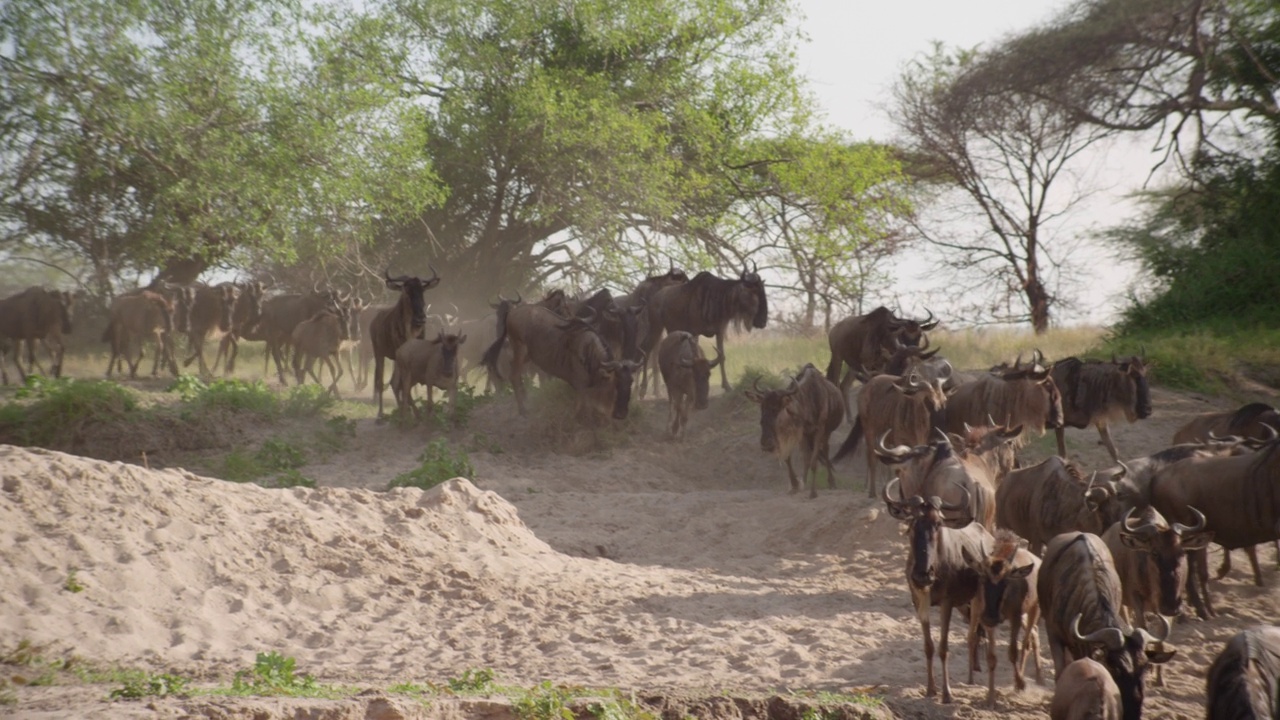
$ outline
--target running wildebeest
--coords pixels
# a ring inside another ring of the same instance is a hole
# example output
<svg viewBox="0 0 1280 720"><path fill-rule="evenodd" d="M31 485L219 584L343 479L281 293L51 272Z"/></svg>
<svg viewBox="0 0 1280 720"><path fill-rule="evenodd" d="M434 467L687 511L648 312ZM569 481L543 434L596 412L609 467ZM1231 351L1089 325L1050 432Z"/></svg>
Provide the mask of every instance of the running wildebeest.
<svg viewBox="0 0 1280 720"><path fill-rule="evenodd" d="M792 494L802 489L791 462L792 452L798 447L804 456L804 479L808 484L811 498L817 498L816 485L819 462L827 468L829 488L835 488L834 470L829 455L829 436L841 423L843 416L843 401L836 386L828 381L812 364L807 364L786 390L760 390L757 377L752 389L745 393L747 398L761 406L761 449L784 459L789 475Z"/></svg>
<svg viewBox="0 0 1280 720"><path fill-rule="evenodd" d="M651 339L658 328L666 332L681 330L707 337L715 337L717 354L724 358L724 337L731 322L745 327L749 330L767 327L768 305L763 281L755 270L749 270L744 266L740 278L735 280L717 277L708 272L701 272L688 282L663 288L656 292L647 305L650 325L649 334ZM730 389L724 364L720 364L722 387L726 392ZM656 394L657 377L654 381Z"/></svg>
<svg viewBox="0 0 1280 720"><path fill-rule="evenodd" d="M329 369L332 380L327 390L336 397L339 393L337 385L343 373L339 354L343 342L349 339L350 319L347 306L340 306L337 312L327 309L323 310L294 328L291 339L293 349L292 366L298 385L303 385L307 373L319 384L323 385L320 372L314 369L315 360L319 360Z"/></svg>
<svg viewBox="0 0 1280 720"><path fill-rule="evenodd" d="M123 374L125 363L129 368L129 378L136 379L145 341L150 338L154 346L154 355L151 376L157 376L162 361L176 378L179 374L174 351L174 308L172 303L161 294L149 291L133 294L123 295L115 299L110 306L110 318L101 340L110 344L112 353L107 366L106 377L111 378L115 369ZM137 348L136 355L132 351L135 343Z"/></svg>
<svg viewBox="0 0 1280 720"><path fill-rule="evenodd" d="M45 342L51 356L51 371L53 378L61 377L64 351L63 334L71 334L75 295L68 291L49 290L34 286L0 301L0 336L10 338L14 362L19 372L19 379L25 382L28 373L40 368L36 358L35 347L38 341ZM23 368L20 358L23 341L27 343L27 369Z"/></svg>
<svg viewBox="0 0 1280 720"><path fill-rule="evenodd" d="M419 411L412 398L412 388L417 385L424 385L427 389L427 414L432 415L434 408L433 391L437 388L445 391L452 412L457 413L458 351L467 340L467 336L440 330L432 340L417 338L408 340L397 350L391 382L401 413L406 413L411 409L416 418Z"/></svg>
<svg viewBox="0 0 1280 720"><path fill-rule="evenodd" d="M245 334L256 328L261 318L266 287L263 281L250 281L234 282L239 292L233 311L230 330L223 335L219 344L219 348L212 365L215 369L225 357L224 375L229 375L234 371L235 361L238 354L238 344L240 339L245 338Z"/></svg>
<svg viewBox="0 0 1280 720"><path fill-rule="evenodd" d="M853 380L860 373L870 378L884 370L887 359L901 346L928 347L925 333L938 325L931 312L925 320L899 318L888 308L881 306L865 315L847 317L834 324L827 335L831 355L826 372L827 379L837 384L846 398ZM847 363L848 369L841 378L840 369ZM847 418L852 422L852 415Z"/></svg>
<svg viewBox="0 0 1280 720"><path fill-rule="evenodd" d="M1209 668L1206 680L1208 720L1269 720L1280 717L1280 627L1258 626L1238 633L1230 639Z"/></svg>
<svg viewBox="0 0 1280 720"><path fill-rule="evenodd" d="M248 337L266 342L264 356L264 374L268 374L270 363L274 362L281 385L288 385L285 371L287 351L292 347L293 334L298 325L326 309L336 315L344 302L343 295L332 289L322 289L315 284L310 292L281 294L264 300L259 321Z"/></svg>
<svg viewBox="0 0 1280 720"><path fill-rule="evenodd" d="M721 356L709 362L699 346L698 337L683 331L675 331L662 340L658 349L659 368L666 386L668 399L670 404L668 430L673 439L683 438L690 410L702 410L708 407L709 383L711 371L724 360Z"/></svg>
<svg viewBox="0 0 1280 720"><path fill-rule="evenodd" d="M199 285L195 286L195 298L190 313L187 335L190 355L183 362L183 367L188 367L197 359L200 376L211 376L211 371L204 357L204 346L207 339L220 339L226 334L232 331L235 309L240 293L240 288L233 283L227 282L215 286Z"/></svg>
<svg viewBox="0 0 1280 720"><path fill-rule="evenodd" d="M427 322L424 293L440 283L440 277L433 267L429 266L432 272L432 277L425 279L414 276L403 275L393 278L384 270L385 284L390 289L400 291L400 296L396 304L390 308L377 313L370 325L370 335L374 352L374 384L373 391L378 403L378 420L383 420L384 360L394 361L395 353L401 344L412 337L421 337Z"/></svg>
<svg viewBox="0 0 1280 720"><path fill-rule="evenodd" d="M1109 424L1121 416L1131 423L1150 416L1152 409L1147 373L1151 365L1138 355L1118 361L1114 356L1110 362L1093 360L1085 361L1070 357L1053 364L1052 376L1062 397L1063 425L1055 429L1059 455L1066 458L1065 427L1082 428L1094 425L1113 460L1118 462L1120 458L1110 434Z"/></svg>

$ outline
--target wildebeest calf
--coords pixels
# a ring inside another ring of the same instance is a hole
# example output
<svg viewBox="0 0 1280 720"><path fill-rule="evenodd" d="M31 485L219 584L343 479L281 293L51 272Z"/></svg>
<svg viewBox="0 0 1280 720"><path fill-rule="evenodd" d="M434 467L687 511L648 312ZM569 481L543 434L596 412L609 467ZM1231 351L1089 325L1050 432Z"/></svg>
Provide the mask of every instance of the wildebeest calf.
<svg viewBox="0 0 1280 720"><path fill-rule="evenodd" d="M987 640L988 686L987 703L994 704L996 696L995 687L996 658L995 645L998 627L1007 620L1010 625L1009 660L1014 672L1015 688L1020 691L1025 689L1024 668L1028 653L1032 656L1037 683L1042 680L1038 629L1039 609L1036 587L1039 559L1027 550L1018 547L1020 539L1008 530L997 530L994 537L994 550L977 558L962 547L963 560L979 575L979 589L971 605L969 638L970 664L969 683L973 683L973 670L977 664L977 647L976 634L979 626L984 628ZM1020 644L1019 632L1024 634Z"/></svg>
<svg viewBox="0 0 1280 720"><path fill-rule="evenodd" d="M123 373L125 363L129 365L129 378L136 378L138 366L142 359L144 343L148 337L153 341L155 351L151 376L157 376L161 362L165 363L176 378L179 373L173 349L173 329L174 306L162 295L147 290L136 294L124 295L115 299L110 306L110 319L101 339L111 345L112 353L106 372L107 378L111 378L115 369ZM132 351L136 342L136 356Z"/></svg>
<svg viewBox="0 0 1280 720"><path fill-rule="evenodd" d="M1090 658L1082 658L1071 663L1059 674L1050 706L1050 720L1122 720L1120 690L1104 665Z"/></svg>
<svg viewBox="0 0 1280 720"><path fill-rule="evenodd" d="M720 355L714 360L708 361L699 346L697 336L685 331L674 331L662 340L658 350L660 371L666 386L669 403L669 433L672 438L682 438L687 425L690 406L695 410L708 408L709 382L711 371L724 360Z"/></svg>
<svg viewBox="0 0 1280 720"><path fill-rule="evenodd" d="M296 379L300 385L309 373L318 384L324 384L314 369L314 360L319 359L329 368L332 381L328 388L333 395L338 396L337 384L343 373L339 353L343 342L349 338L349 318L344 305L336 312L327 309L317 313L311 318L299 324L292 333L292 344L294 348L292 364Z"/></svg>
<svg viewBox="0 0 1280 720"><path fill-rule="evenodd" d="M817 498L816 485L817 466L820 461L827 469L829 487L835 488L834 472L829 454L829 437L843 419L843 402L839 389L811 364L807 364L786 390L760 390L757 379L752 389L745 392L747 398L761 405L761 449L785 459L793 494L802 488L791 462L792 451L798 446L805 455L804 477L808 482L811 498Z"/></svg>
<svg viewBox="0 0 1280 720"><path fill-rule="evenodd" d="M467 335L447 334L440 330L436 337L429 340L416 338L408 340L397 350L391 384L402 414L412 408L416 418L418 412L412 401L412 387L424 384L427 388L427 414L433 413L433 389L438 388L444 390L449 400L452 413L457 411L458 357L459 347L467 341Z"/></svg>

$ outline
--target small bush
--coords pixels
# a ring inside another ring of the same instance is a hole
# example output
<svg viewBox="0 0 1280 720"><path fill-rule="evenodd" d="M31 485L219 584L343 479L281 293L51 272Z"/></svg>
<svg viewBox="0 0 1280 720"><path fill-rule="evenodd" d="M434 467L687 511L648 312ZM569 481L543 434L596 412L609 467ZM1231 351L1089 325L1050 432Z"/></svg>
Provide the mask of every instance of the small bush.
<svg viewBox="0 0 1280 720"><path fill-rule="evenodd" d="M177 393L183 401L189 403L203 393L208 390L208 386L197 375L181 375L173 380L166 389L166 392Z"/></svg>
<svg viewBox="0 0 1280 720"><path fill-rule="evenodd" d="M14 397L32 402L24 403L8 403L0 411L0 434L10 434L21 444L48 447L62 447L71 443L85 424L92 422L122 422L138 410L136 398L127 389L116 383L103 380L84 380L65 378L49 380L38 375L30 375Z"/></svg>
<svg viewBox="0 0 1280 720"><path fill-rule="evenodd" d="M450 678L447 682L449 689L454 693L487 694L493 692L494 688L495 673L490 669L467 669L460 678Z"/></svg>
<svg viewBox="0 0 1280 720"><path fill-rule="evenodd" d="M268 417L274 417L279 412L279 399L261 380L250 382L234 379L224 379L215 381L202 390L195 392L189 401L195 407L207 409L220 409L238 412L249 412Z"/></svg>
<svg viewBox="0 0 1280 720"><path fill-rule="evenodd" d="M138 676L126 679L122 687L112 690L108 697L112 700L129 699L140 699L146 697L162 697L172 695L181 695L185 690L189 681L179 676L168 674L152 675L148 673L143 673Z"/></svg>
<svg viewBox="0 0 1280 720"><path fill-rule="evenodd" d="M295 659L273 651L269 653L257 653L254 667L237 672L232 685L232 691L237 693L263 695L285 695L308 694L317 691L318 687L314 679L308 675L299 676L295 674Z"/></svg>
<svg viewBox="0 0 1280 720"><path fill-rule="evenodd" d="M251 455L239 450L232 450L223 459L222 478L233 482L250 482L258 479L268 474L269 470L263 467L255 455Z"/></svg>
<svg viewBox="0 0 1280 720"><path fill-rule="evenodd" d="M291 388L287 395L281 402L281 410L284 415L291 417L311 417L323 414L336 405L337 399L320 385L308 384Z"/></svg>
<svg viewBox="0 0 1280 720"><path fill-rule="evenodd" d="M455 477L474 478L474 470L465 452L461 450L454 452L444 439L437 439L428 444L419 457L421 464L418 468L399 475L389 483L389 488L404 487L415 487L426 490Z"/></svg>
<svg viewBox="0 0 1280 720"><path fill-rule="evenodd" d="M305 465L307 461L303 451L286 441L273 438L268 438L255 454L255 458L262 467L269 471L280 471L296 469Z"/></svg>
<svg viewBox="0 0 1280 720"><path fill-rule="evenodd" d="M574 720L575 715L569 704L573 695L565 689L558 688L548 681L544 681L515 700L512 709L521 720Z"/></svg>
<svg viewBox="0 0 1280 720"><path fill-rule="evenodd" d="M73 567L69 569L68 575L63 585L64 589L72 593L78 593L83 592L86 588L83 584L78 581L77 574L78 568Z"/></svg>

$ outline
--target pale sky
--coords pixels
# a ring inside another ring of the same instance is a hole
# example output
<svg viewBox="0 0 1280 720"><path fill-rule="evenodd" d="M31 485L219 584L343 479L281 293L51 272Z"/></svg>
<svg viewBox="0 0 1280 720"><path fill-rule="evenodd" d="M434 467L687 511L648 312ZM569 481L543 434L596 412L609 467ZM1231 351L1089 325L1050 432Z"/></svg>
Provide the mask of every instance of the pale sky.
<svg viewBox="0 0 1280 720"><path fill-rule="evenodd" d="M887 105L890 90L903 65L920 53L929 53L935 40L960 48L996 42L1002 37L1052 18L1065 4L1054 0L904 0L868 2L864 0L796 0L804 19L800 27L809 39L799 47L799 66L826 113L826 123L849 131L855 139L892 140L894 129L887 115L877 104ZM1071 226L1080 236L1115 223L1133 212L1124 195L1147 179L1150 142L1136 143L1099 159L1089 171L1107 188ZM1101 250L1084 248L1075 257L1087 266L1084 279L1089 285L1089 301L1081 301L1079 310L1058 319L1065 324L1110 322L1135 271ZM895 261L896 282L886 298L874 298L878 302L900 302L907 311L923 285L946 285L946 281L916 262Z"/></svg>

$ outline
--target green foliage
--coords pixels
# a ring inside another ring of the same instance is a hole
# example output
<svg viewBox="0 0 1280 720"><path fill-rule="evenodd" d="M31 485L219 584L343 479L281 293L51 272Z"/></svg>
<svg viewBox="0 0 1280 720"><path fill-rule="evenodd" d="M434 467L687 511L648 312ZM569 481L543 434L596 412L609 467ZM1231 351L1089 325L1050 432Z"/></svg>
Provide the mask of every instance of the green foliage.
<svg viewBox="0 0 1280 720"><path fill-rule="evenodd" d="M466 669L460 678L450 678L447 682L448 687L453 693L478 694L488 694L493 692L495 688L495 674L492 669Z"/></svg>
<svg viewBox="0 0 1280 720"><path fill-rule="evenodd" d="M8 678L0 678L0 706L11 705L16 704L18 700Z"/></svg>
<svg viewBox="0 0 1280 720"><path fill-rule="evenodd" d="M295 674L295 659L274 651L267 653L258 653L253 667L236 673L232 686L232 691L237 693L259 695L303 695L314 693L318 688L314 678L308 675L299 676Z"/></svg>
<svg viewBox="0 0 1280 720"><path fill-rule="evenodd" d="M287 417L307 417L321 415L336 405L336 398L323 387L315 384L309 384L292 387L280 404L281 412Z"/></svg>
<svg viewBox="0 0 1280 720"><path fill-rule="evenodd" d="M316 484L315 480L304 476L296 469L291 469L281 473L264 486L276 488L287 488L298 487L315 488Z"/></svg>
<svg viewBox="0 0 1280 720"><path fill-rule="evenodd" d="M166 389L166 392L177 393L183 402L190 403L203 393L208 390L208 385L196 375L189 375L181 375L173 380Z"/></svg>
<svg viewBox="0 0 1280 720"><path fill-rule="evenodd" d="M1134 332L1111 338L1105 342L1097 354L1107 358L1113 352L1119 355L1144 354L1154 365L1148 372L1153 383L1206 394L1221 394L1239 386L1242 375L1272 387L1280 386L1280 329L1248 329L1234 330L1190 327L1183 331L1157 330Z"/></svg>
<svg viewBox="0 0 1280 720"><path fill-rule="evenodd" d="M262 380L248 381L236 379L221 379L211 383L206 387L196 390L188 403L198 409L218 409L236 412L247 412L273 418L278 412L279 400Z"/></svg>
<svg viewBox="0 0 1280 720"><path fill-rule="evenodd" d="M459 379L454 406L450 409L446 403L437 403L434 419L439 426L446 429L450 427L457 428L462 428L466 427L474 410L480 405L491 400L490 396L477 393L476 387Z"/></svg>
<svg viewBox="0 0 1280 720"><path fill-rule="evenodd" d="M787 386L788 380L777 372L757 366L753 365L745 367L733 386L742 390L749 390L758 385L762 390L782 389Z"/></svg>
<svg viewBox="0 0 1280 720"><path fill-rule="evenodd" d="M315 481L302 475L297 469L307 464L306 456L302 449L284 440L269 437L258 450L251 455L241 450L233 450L224 456L221 477L234 482L257 482L270 475L277 473L271 480L258 483L265 487L278 488L301 487L315 487Z"/></svg>
<svg viewBox="0 0 1280 720"><path fill-rule="evenodd" d="M69 569L67 577L64 582L63 588L69 592L74 593L78 593L82 592L87 588L80 582L77 577L78 568L73 567Z"/></svg>
<svg viewBox="0 0 1280 720"><path fill-rule="evenodd" d="M333 441L339 442L356 437L357 421L342 415L338 415L325 420L325 427L326 438Z"/></svg>
<svg viewBox="0 0 1280 720"><path fill-rule="evenodd" d="M268 437L263 443L255 455L255 457L263 468L271 471L296 469L306 464L306 459L303 451L286 441Z"/></svg>
<svg viewBox="0 0 1280 720"><path fill-rule="evenodd" d="M73 439L79 427L91 422L124 422L138 410L136 399L130 391L114 382L99 380L84 380L67 378L47 379L37 375L31 375L15 397L27 402L7 403L0 411L0 431L8 431L22 444L50 447L59 447Z"/></svg>
<svg viewBox="0 0 1280 720"><path fill-rule="evenodd" d="M639 706L632 697L627 697L615 691L608 699L588 704L587 711L598 720L657 720L659 716L648 710Z"/></svg>
<svg viewBox="0 0 1280 720"><path fill-rule="evenodd" d="M237 449L226 454L223 458L223 466L220 474L222 478L235 482L250 482L266 475L269 471L261 465L256 456Z"/></svg>
<svg viewBox="0 0 1280 720"><path fill-rule="evenodd" d="M515 699L512 710L520 720L574 720L575 716L568 704L574 698L568 690L555 686L550 681L544 681Z"/></svg>
<svg viewBox="0 0 1280 720"><path fill-rule="evenodd" d="M389 484L389 488L404 487L415 487L426 490L455 477L474 478L474 470L465 451L459 449L455 451L451 449L447 441L443 439L436 439L429 443L419 457L420 467L397 476Z"/></svg>
<svg viewBox="0 0 1280 720"><path fill-rule="evenodd" d="M146 697L163 697L173 695L180 695L184 693L189 681L185 678L170 674L153 675L148 673L143 673L125 680L122 687L112 690L109 695L110 700L131 699L140 699Z"/></svg>

